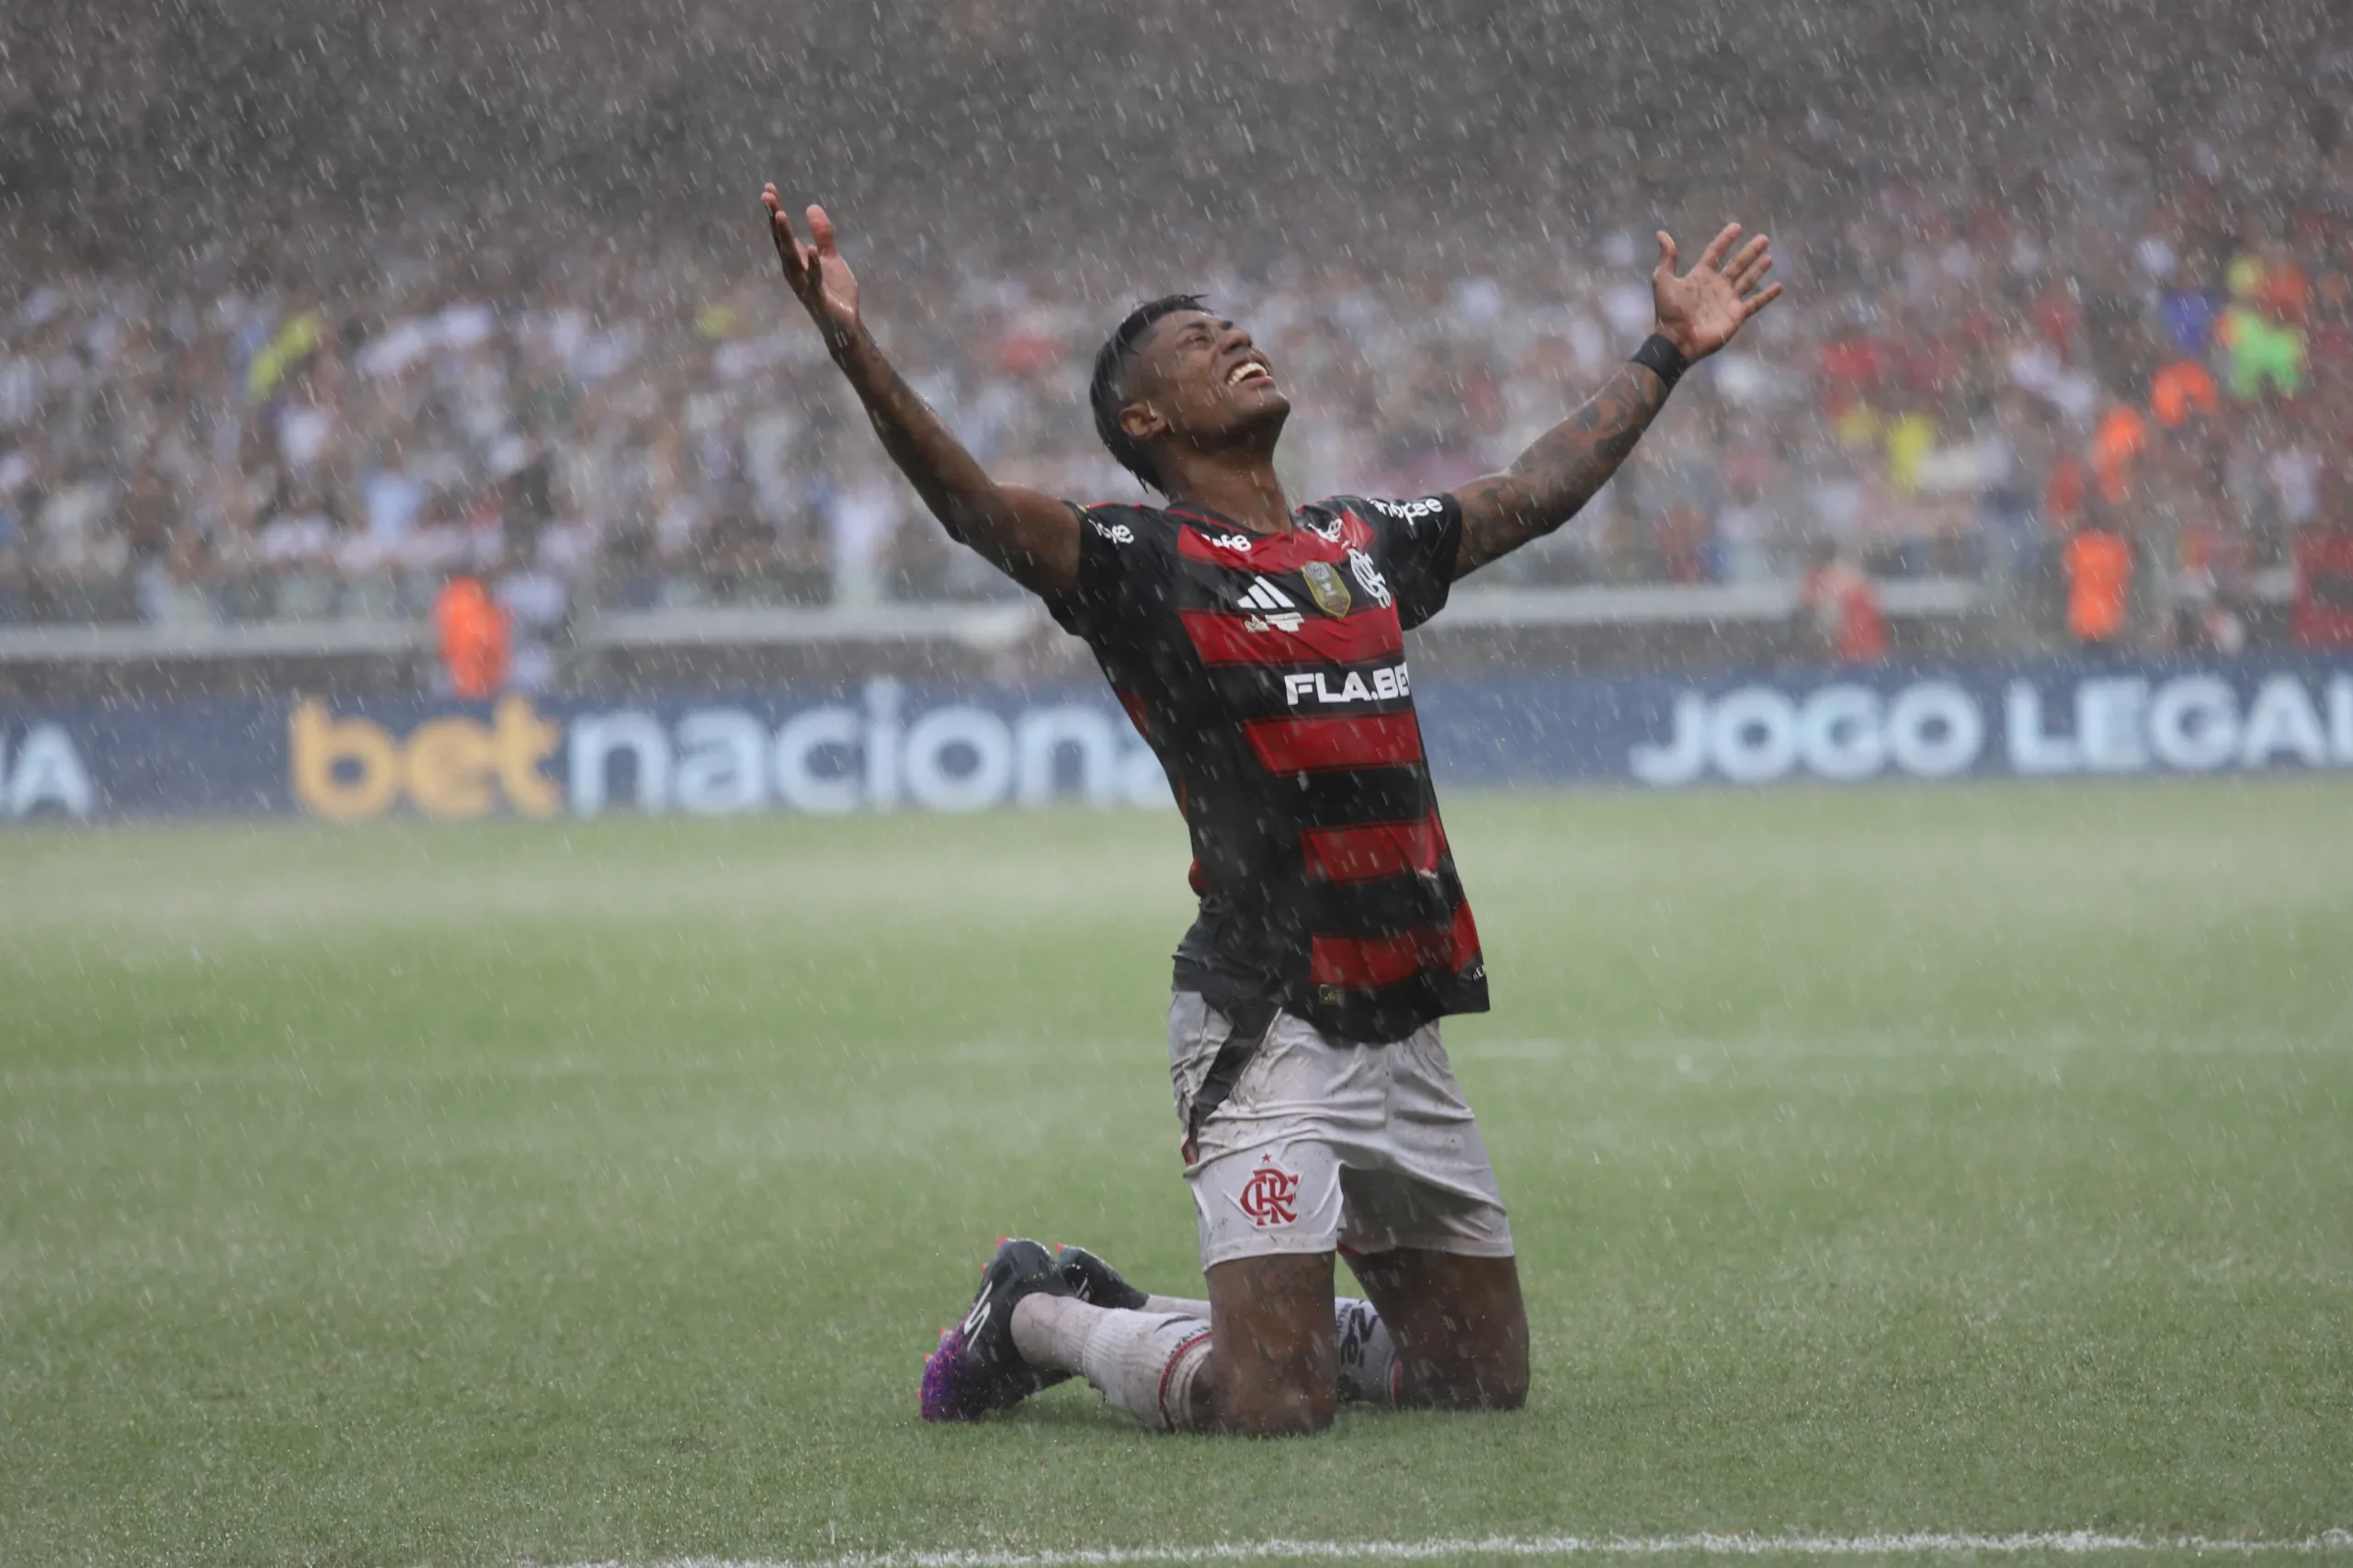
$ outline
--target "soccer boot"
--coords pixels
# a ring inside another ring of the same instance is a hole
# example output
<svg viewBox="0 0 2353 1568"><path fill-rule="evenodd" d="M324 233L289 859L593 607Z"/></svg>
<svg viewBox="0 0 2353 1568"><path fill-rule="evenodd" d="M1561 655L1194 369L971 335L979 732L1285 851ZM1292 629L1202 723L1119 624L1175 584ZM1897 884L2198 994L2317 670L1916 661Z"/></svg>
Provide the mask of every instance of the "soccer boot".
<svg viewBox="0 0 2353 1568"><path fill-rule="evenodd" d="M1107 1261L1080 1246L1065 1244L1056 1246L1056 1267L1071 1295L1094 1306L1139 1311L1145 1309L1149 1294L1129 1284Z"/></svg>
<svg viewBox="0 0 2353 1568"><path fill-rule="evenodd" d="M984 1268L980 1290L961 1323L942 1332L937 1348L926 1358L920 1388L920 1415L926 1421L969 1421L991 1411L1006 1408L1070 1375L1032 1368L1021 1358L1012 1335L1013 1308L1021 1298L1039 1292L1063 1297L1072 1294L1048 1249L1032 1240L1004 1239Z"/></svg>

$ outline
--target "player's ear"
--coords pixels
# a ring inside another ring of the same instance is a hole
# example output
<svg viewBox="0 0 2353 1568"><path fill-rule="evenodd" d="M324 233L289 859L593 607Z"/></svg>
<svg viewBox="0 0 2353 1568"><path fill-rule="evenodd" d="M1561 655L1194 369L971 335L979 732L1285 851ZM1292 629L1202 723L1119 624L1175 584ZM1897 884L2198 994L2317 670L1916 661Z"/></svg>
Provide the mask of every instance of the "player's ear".
<svg viewBox="0 0 2353 1568"><path fill-rule="evenodd" d="M1168 423L1147 400L1126 404L1120 412L1119 422L1123 433L1140 442L1148 442L1166 432Z"/></svg>

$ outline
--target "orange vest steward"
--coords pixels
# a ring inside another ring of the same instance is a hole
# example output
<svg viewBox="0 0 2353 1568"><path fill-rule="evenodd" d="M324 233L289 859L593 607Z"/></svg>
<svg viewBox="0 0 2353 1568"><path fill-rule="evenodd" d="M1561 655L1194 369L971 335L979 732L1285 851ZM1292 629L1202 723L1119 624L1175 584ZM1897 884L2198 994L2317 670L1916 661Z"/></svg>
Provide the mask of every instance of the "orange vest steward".
<svg viewBox="0 0 2353 1568"><path fill-rule="evenodd" d="M467 700L483 700L495 694L506 678L509 656L507 616L477 578L463 576L452 579L438 595L434 611L441 658L455 696Z"/></svg>
<svg viewBox="0 0 2353 1568"><path fill-rule="evenodd" d="M2120 534L2102 528L2094 528L2076 534L2066 546L2064 562L2068 579L2068 627L2072 634L2084 641L2109 641L2118 636L2124 628L2132 569L2131 549Z"/></svg>

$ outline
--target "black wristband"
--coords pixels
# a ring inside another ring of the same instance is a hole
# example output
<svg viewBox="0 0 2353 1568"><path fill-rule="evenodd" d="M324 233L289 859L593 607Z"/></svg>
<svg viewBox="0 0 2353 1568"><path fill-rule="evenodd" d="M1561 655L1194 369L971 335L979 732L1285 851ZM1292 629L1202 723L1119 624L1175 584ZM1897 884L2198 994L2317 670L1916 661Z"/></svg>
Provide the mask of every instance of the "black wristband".
<svg viewBox="0 0 2353 1568"><path fill-rule="evenodd" d="M1630 358L1630 362L1651 369L1661 379L1665 389L1671 392L1690 363L1671 341L1661 334L1652 334Z"/></svg>

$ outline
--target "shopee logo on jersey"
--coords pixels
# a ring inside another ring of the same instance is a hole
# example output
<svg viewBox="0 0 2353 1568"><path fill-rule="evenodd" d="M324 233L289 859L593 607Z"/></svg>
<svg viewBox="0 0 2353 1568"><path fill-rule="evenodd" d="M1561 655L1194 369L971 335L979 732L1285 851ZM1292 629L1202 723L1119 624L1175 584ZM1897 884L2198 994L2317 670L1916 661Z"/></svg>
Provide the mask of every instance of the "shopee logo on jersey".
<svg viewBox="0 0 2353 1568"><path fill-rule="evenodd" d="M1320 705L1338 705L1356 702L1387 700L1411 696L1407 666L1402 663L1375 670L1369 681L1361 672L1349 671L1336 691L1330 685L1329 671L1290 673L1284 677L1286 695L1290 706L1296 707L1308 699Z"/></svg>

